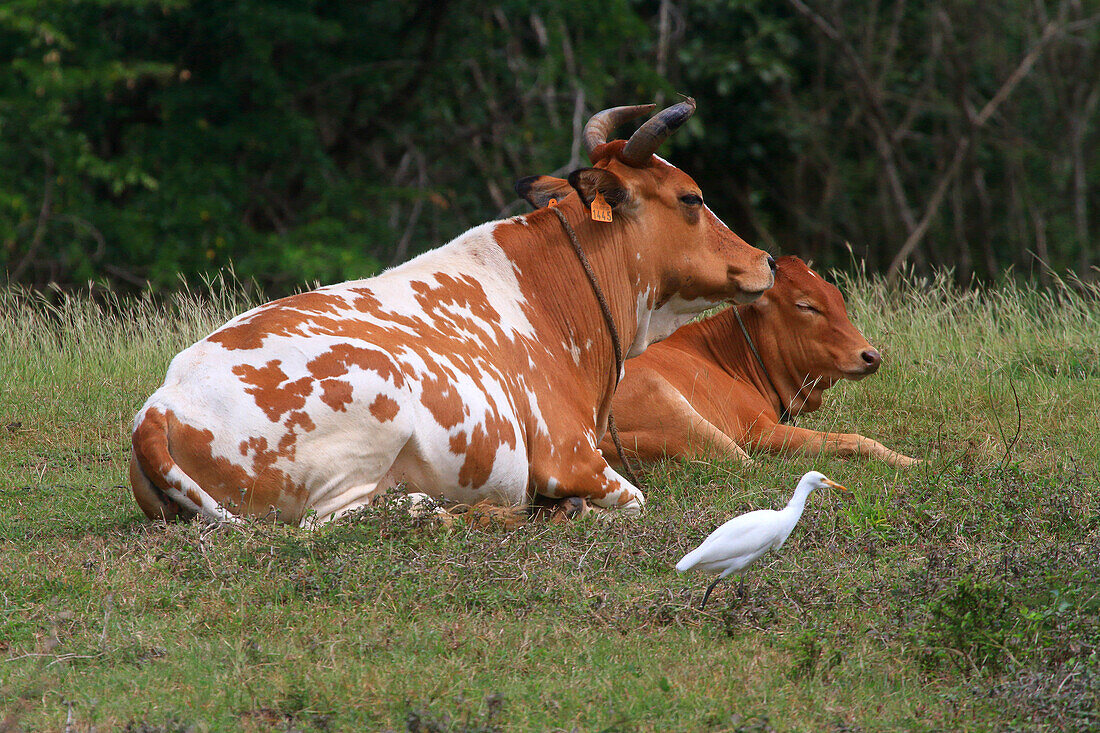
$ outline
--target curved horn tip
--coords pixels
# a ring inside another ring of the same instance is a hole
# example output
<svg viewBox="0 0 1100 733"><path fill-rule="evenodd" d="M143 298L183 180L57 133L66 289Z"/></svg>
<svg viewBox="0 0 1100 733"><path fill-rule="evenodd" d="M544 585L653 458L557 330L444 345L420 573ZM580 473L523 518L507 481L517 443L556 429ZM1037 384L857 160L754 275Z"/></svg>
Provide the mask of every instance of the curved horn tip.
<svg viewBox="0 0 1100 733"><path fill-rule="evenodd" d="M630 165L643 165L664 141L692 116L696 109L696 104L694 98L686 97L685 101L679 102L659 112L644 123L628 140L621 153L622 160Z"/></svg>
<svg viewBox="0 0 1100 733"><path fill-rule="evenodd" d="M615 107L602 110L596 113L589 119L584 128L582 137L586 151L590 155L595 148L606 142L611 132L618 126L652 111L657 106L654 104Z"/></svg>
<svg viewBox="0 0 1100 733"><path fill-rule="evenodd" d="M665 116L666 124L671 127L673 132L689 118L694 114L697 109L697 105L695 99L689 96L681 95L683 100L663 110L655 116Z"/></svg>

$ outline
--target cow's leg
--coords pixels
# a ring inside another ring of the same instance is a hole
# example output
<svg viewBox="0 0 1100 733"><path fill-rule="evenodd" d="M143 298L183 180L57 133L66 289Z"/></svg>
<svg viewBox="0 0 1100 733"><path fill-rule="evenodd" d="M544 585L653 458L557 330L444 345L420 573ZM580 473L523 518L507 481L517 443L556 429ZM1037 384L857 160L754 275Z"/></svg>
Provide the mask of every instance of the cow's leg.
<svg viewBox="0 0 1100 733"><path fill-rule="evenodd" d="M350 498L337 509L324 515L311 515L303 521L303 526L314 527L336 520L356 510L370 505L395 485L391 480L371 485L356 487L344 495ZM418 492L412 492L398 496L399 501L403 499L410 515L415 518L424 518L437 515L445 515L449 513L441 506L434 506L435 498L427 494Z"/></svg>
<svg viewBox="0 0 1100 733"><path fill-rule="evenodd" d="M769 426L754 425L753 443L773 453L799 450L813 454L829 454L850 457L865 457L876 458L896 467L905 467L915 464L917 460L892 450L873 440L858 434L848 434L814 431L793 426L776 424Z"/></svg>
<svg viewBox="0 0 1100 733"><path fill-rule="evenodd" d="M167 497L160 489L156 487L142 469L135 455L132 455L129 470L132 489L136 500L147 517L151 519L161 519L166 522L187 515L181 506Z"/></svg>
<svg viewBox="0 0 1100 733"><path fill-rule="evenodd" d="M728 459L751 463L751 457L727 435L704 418L698 417L688 430L658 430L648 429L635 431L619 432L625 454L646 462L652 462L667 457L684 457L690 459ZM621 462L611 439L607 438L600 445L601 451L612 465L620 466Z"/></svg>
<svg viewBox="0 0 1100 733"><path fill-rule="evenodd" d="M643 493L615 471L612 467L605 462L601 477L607 482L604 495L594 495L589 498L596 506L606 508L615 508L633 514L640 513L645 503L645 498Z"/></svg>
<svg viewBox="0 0 1100 733"><path fill-rule="evenodd" d="M327 484L313 489L310 496L309 511L301 524L306 525L324 524L370 504L378 497L397 486L402 477L396 463L411 441L414 431L409 409L402 409L392 421L379 424L363 445L349 443L342 453L331 453L332 465L327 467L331 478ZM417 491L410 487L405 493Z"/></svg>
<svg viewBox="0 0 1100 733"><path fill-rule="evenodd" d="M558 465L551 469L544 469L535 473L546 475L533 478L537 493L555 499L578 497L584 499L598 507L619 509L631 513L639 513L645 504L644 494L614 470L594 448L586 446L583 450L578 449L567 465Z"/></svg>
<svg viewBox="0 0 1100 733"><path fill-rule="evenodd" d="M647 374L644 384L646 390L645 417L638 429L632 429L630 413L624 415L627 428L619 432L624 451L645 461L655 461L667 456L677 456L689 458L720 458L733 459L751 463L752 459L736 442L716 426L704 418L680 392L659 376ZM605 457L615 465L619 465L619 458L608 434L601 443L601 449Z"/></svg>
<svg viewBox="0 0 1100 733"><path fill-rule="evenodd" d="M677 393L680 403L680 418L687 424L686 437L679 445L680 450L670 455L682 455L689 458L720 458L733 459L752 464L750 456L729 436L698 413L682 396Z"/></svg>
<svg viewBox="0 0 1100 733"><path fill-rule="evenodd" d="M344 488L337 494L327 497L325 501L319 502L312 507L312 511L303 519L302 526L313 527L330 522L368 505L379 495L393 486L391 481L384 480L377 482L362 484Z"/></svg>

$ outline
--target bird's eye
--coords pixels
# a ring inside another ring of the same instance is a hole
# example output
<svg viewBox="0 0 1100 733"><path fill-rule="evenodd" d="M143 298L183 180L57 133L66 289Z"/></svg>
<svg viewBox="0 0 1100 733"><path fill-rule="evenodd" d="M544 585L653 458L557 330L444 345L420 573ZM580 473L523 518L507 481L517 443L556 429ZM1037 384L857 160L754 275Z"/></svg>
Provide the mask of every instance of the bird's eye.
<svg viewBox="0 0 1100 733"><path fill-rule="evenodd" d="M680 196L679 200L685 205L694 207L703 205L703 201L702 197L696 194L687 194Z"/></svg>

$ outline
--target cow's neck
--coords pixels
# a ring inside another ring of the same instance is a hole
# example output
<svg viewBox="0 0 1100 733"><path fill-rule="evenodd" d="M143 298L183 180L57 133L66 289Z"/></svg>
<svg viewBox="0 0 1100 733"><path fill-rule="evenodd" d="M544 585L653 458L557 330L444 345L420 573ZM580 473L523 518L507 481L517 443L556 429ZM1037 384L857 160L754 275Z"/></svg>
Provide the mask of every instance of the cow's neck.
<svg viewBox="0 0 1100 733"><path fill-rule="evenodd" d="M766 373L754 356L737 322L733 306L699 323L699 337L713 357L726 372L751 383L770 400L778 417L786 407L791 417L820 408L823 392L829 385L823 381L816 381L797 366L799 359L797 344L780 344L782 331L768 325L765 317L754 304L739 307L742 321L766 368Z"/></svg>
<svg viewBox="0 0 1100 733"><path fill-rule="evenodd" d="M598 406L598 426L602 431L616 382L614 349L603 315L583 268L557 215L546 208L503 222L496 229L497 240L514 266L525 298L545 322L539 330L541 345L553 351L560 347L576 368L580 389L587 390ZM606 300L618 333L624 358L630 355L638 335L638 323L648 317L645 294L649 285L640 275L634 248L626 247L624 226L591 221L579 204L571 201L562 210L586 255Z"/></svg>

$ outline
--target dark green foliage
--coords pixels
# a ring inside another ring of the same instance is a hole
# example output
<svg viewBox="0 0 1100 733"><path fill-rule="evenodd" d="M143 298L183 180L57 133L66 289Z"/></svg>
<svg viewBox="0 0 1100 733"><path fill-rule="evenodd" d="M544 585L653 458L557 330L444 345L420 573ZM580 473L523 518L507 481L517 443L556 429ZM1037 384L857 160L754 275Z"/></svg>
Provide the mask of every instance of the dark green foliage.
<svg viewBox="0 0 1100 733"><path fill-rule="evenodd" d="M905 590L912 602L898 611L914 620L910 634L922 663L928 671L948 667L969 673L992 675L1007 669L1018 671L1033 667L1092 675L1100 670L1100 599L1100 555L1094 541L1077 546L1016 546L997 557L973 562L960 569L944 555L930 555L923 575L914 576L914 586Z"/></svg>
<svg viewBox="0 0 1100 733"><path fill-rule="evenodd" d="M847 244L873 268L884 270L927 210L930 225L911 255L916 266L957 265L961 278L1035 266L1035 254L1054 268L1089 273L1096 208L1100 25L1088 3L1001 3L990 9L950 0L927 4L779 4L753 0L662 2L637 0L464 3L442 0L407 2L257 2L253 0L11 0L0 9L0 264L14 282L73 285L91 278L170 288L229 264L276 295L307 283L363 276L443 242L472 225L526 208L509 192L516 177L566 172L587 162L573 146L579 123L601 107L653 100L668 104L677 90L699 98L699 113L670 144L670 156L699 180L713 209L751 242L832 264L848 262ZM979 113L1033 51L1033 64L985 120ZM1064 29L1039 43L1051 21Z"/></svg>
<svg viewBox="0 0 1100 733"><path fill-rule="evenodd" d="M952 664L966 670L998 669L1005 653L1005 645L1016 618L1015 610L1003 584L993 584L971 576L964 576L953 586L933 599L928 605L928 618L926 626L917 637L917 641L924 646L923 657L925 664L930 668L942 663Z"/></svg>
<svg viewBox="0 0 1100 733"><path fill-rule="evenodd" d="M503 695L491 694L485 697L483 704L484 712L479 715L466 709L461 716L452 717L448 712L436 713L430 710L415 708L408 711L406 719L406 730L410 733L499 733L506 729L497 722L505 702Z"/></svg>
<svg viewBox="0 0 1100 733"><path fill-rule="evenodd" d="M557 115L567 111L552 94L548 107L525 91L538 79L568 90L567 76L596 94L608 83L604 49L645 30L623 5L610 4L612 25L600 24L596 10L582 3L475 11L446 2L382 3L108 2L16 3L0 14L0 62L14 70L0 90L6 141L0 148L1 260L15 279L77 281L100 274L139 284L145 277L161 285L233 262L238 272L281 291L307 281L359 277L443 241L496 211L483 193L486 179L505 190L525 163L549 170L564 162L573 132ZM561 61L564 27L585 27L587 36L572 52L568 72ZM546 12L544 39L526 22L530 12ZM520 37L512 38L510 20L527 26ZM553 53L543 57L538 41L552 45Z"/></svg>

